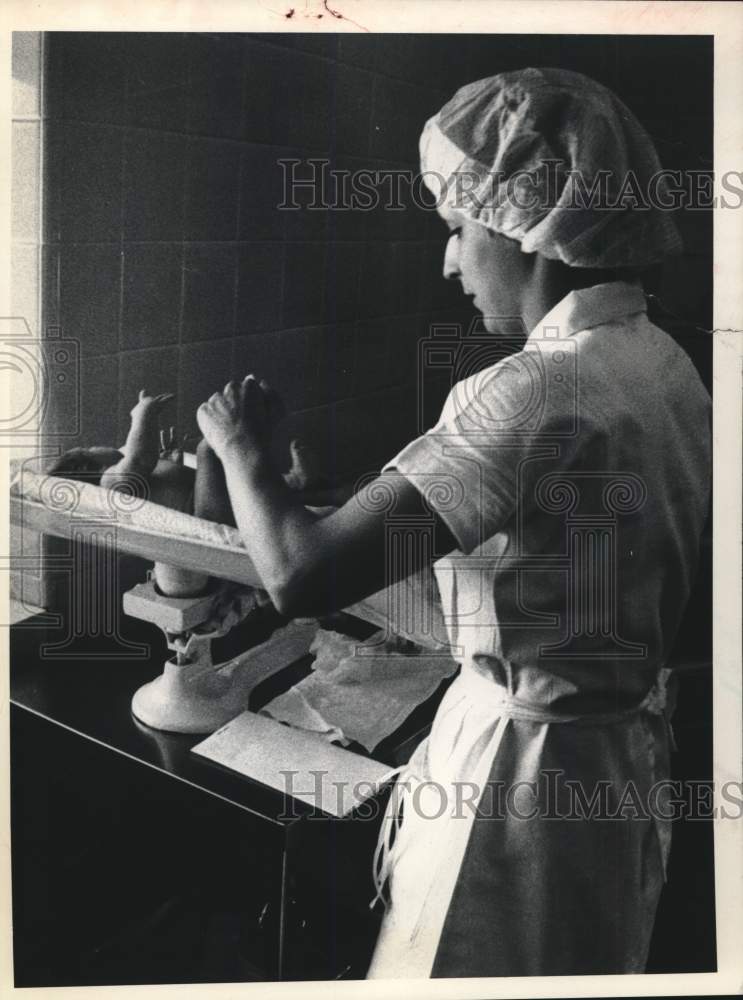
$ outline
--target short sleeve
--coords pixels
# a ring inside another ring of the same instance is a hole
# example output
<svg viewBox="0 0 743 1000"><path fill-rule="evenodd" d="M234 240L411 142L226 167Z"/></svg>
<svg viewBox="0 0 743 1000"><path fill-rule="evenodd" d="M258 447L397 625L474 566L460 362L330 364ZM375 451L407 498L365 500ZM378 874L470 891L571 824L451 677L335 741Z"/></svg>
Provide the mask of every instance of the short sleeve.
<svg viewBox="0 0 743 1000"><path fill-rule="evenodd" d="M514 513L519 502L521 475L536 449L549 450L551 442L560 437L562 457L567 458L565 445L574 435L574 381L566 375L571 365L563 365L557 382L548 361L546 365L542 350L528 348L455 385L449 394L437 425L411 442L384 468L397 471L413 484L448 527L463 553L471 552L503 528Z"/></svg>
<svg viewBox="0 0 743 1000"><path fill-rule="evenodd" d="M508 493L505 489L498 502L486 493L492 478L484 468L480 455L464 441L460 446L434 431L430 431L408 444L386 467L385 471L395 469L416 487L450 530L460 550L469 552L482 542L500 514L505 521L510 504ZM483 515L487 511L489 515L485 525Z"/></svg>

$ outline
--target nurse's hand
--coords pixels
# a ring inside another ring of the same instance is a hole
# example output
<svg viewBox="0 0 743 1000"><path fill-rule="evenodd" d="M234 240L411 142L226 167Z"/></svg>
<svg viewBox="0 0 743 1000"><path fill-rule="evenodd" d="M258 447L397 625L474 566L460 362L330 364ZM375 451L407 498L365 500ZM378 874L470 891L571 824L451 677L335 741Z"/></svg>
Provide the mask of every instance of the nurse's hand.
<svg viewBox="0 0 743 1000"><path fill-rule="evenodd" d="M197 409L197 421L204 438L222 460L230 449L237 448L246 459L263 455L270 441L273 428L283 414L283 408L279 397L264 380L258 381L253 375L249 375L241 382L229 381L222 392L215 393Z"/></svg>

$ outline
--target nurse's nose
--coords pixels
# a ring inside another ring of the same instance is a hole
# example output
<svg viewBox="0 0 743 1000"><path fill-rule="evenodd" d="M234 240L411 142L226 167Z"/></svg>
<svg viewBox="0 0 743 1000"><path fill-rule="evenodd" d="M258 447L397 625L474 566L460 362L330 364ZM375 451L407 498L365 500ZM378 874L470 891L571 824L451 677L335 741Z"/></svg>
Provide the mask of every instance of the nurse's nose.
<svg viewBox="0 0 743 1000"><path fill-rule="evenodd" d="M458 278L460 274L459 265L458 234L452 233L447 242L444 256L443 275L446 279L453 280Z"/></svg>

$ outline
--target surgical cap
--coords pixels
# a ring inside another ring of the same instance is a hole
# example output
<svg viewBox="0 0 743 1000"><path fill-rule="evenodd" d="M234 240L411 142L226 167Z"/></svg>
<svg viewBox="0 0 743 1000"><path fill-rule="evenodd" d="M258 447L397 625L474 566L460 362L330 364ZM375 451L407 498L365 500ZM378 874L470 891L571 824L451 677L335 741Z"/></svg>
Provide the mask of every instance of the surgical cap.
<svg viewBox="0 0 743 1000"><path fill-rule="evenodd" d="M664 189L661 167L653 142L633 114L610 90L581 74L560 69L527 69L503 73L465 86L425 125L420 142L423 181L441 203L461 210L468 217L505 236L519 241L524 252L536 252L574 267L643 269L682 249L681 239L669 213L661 208Z"/></svg>

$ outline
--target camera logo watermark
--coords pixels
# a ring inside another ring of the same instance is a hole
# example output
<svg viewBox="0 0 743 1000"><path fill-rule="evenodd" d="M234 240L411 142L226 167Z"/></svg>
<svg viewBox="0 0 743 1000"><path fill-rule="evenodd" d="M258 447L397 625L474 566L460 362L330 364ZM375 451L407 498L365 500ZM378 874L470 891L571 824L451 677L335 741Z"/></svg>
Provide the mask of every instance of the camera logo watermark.
<svg viewBox="0 0 743 1000"><path fill-rule="evenodd" d="M429 603L441 595L448 638L456 658L482 634L480 653L491 648L494 628L506 644L528 634L539 658L579 660L647 659L648 645L622 635L624 525L641 516L647 502L647 485L637 472L587 467L575 460L582 429L580 409L580 368L576 341L551 324L538 327L529 337L519 316L487 317L487 327L503 333L483 332L481 319L466 326L436 323L418 344L419 439L406 463L403 482L371 476L359 483L357 497L363 508L385 516L388 618L407 635L430 636L436 620ZM432 378L443 376L449 391L437 424L428 430L423 422ZM421 512L410 513L395 491L413 484L425 505ZM464 550L453 553L438 544L440 521L446 525Z"/></svg>
<svg viewBox="0 0 743 1000"><path fill-rule="evenodd" d="M150 654L149 645L128 642L122 634L119 576L120 554L117 526L121 518L136 510L149 496L148 482L141 476L120 477L116 490L98 491L93 506L81 504L86 481L97 482L95 475L77 471L74 480L44 472L81 432L80 351L78 340L61 336L59 327L48 327L43 338L35 338L23 317L0 317L0 362L6 406L0 421L0 444L8 449L12 460L14 448L23 456L14 460L11 494L13 551L7 560L7 569L17 574L16 599L24 603L28 577L50 584L65 594L66 615L47 614L48 627L56 626L64 633L59 640L42 644L41 655L47 659L124 658L141 660ZM37 535L30 514L37 507L64 518L68 527L66 540Z"/></svg>
<svg viewBox="0 0 743 1000"><path fill-rule="evenodd" d="M37 437L50 428L50 417L54 420L54 436L63 438L78 435L80 428L80 409L79 344L75 339L61 337L59 328L50 327L44 340L34 337L25 319L21 317L0 317L0 371L3 377L6 412L0 416L0 443L2 438L11 439Z"/></svg>

